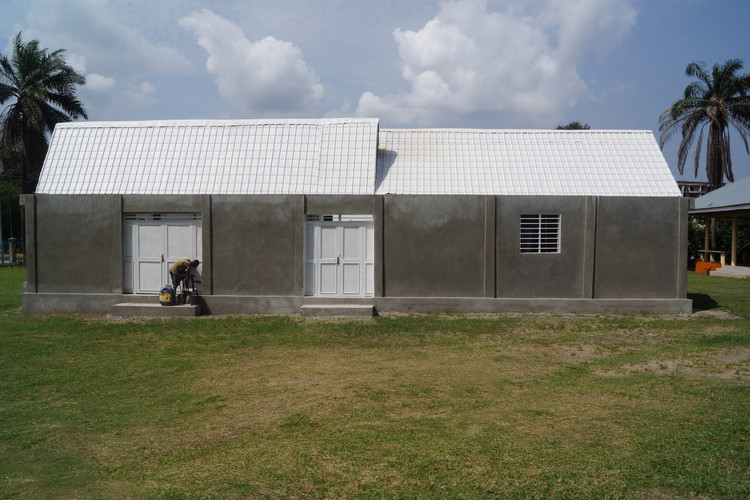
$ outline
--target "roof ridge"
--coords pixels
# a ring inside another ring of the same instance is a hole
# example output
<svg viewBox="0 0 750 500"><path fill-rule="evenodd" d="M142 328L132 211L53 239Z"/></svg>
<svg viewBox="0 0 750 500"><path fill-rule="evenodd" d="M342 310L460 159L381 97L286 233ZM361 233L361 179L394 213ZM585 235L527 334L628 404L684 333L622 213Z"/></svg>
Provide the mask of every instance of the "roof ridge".
<svg viewBox="0 0 750 500"><path fill-rule="evenodd" d="M156 120L112 121L85 121L63 122L56 125L61 128L139 128L178 126L223 126L256 125L321 125L351 123L358 123L379 124L379 118L307 118L301 119L295 118L273 119L190 119Z"/></svg>

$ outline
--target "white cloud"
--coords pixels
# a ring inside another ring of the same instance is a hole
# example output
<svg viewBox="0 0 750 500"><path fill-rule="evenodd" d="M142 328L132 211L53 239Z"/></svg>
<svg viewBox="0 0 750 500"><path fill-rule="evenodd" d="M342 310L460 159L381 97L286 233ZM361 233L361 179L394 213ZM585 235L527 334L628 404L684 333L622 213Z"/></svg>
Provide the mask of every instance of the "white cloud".
<svg viewBox="0 0 750 500"><path fill-rule="evenodd" d="M180 25L192 31L199 45L204 48L208 55L205 68L214 75L220 96L233 108L249 114L285 114L310 112L319 104L324 90L316 75L306 64L301 50L290 42L278 40L270 36L255 42L248 40L238 26L206 9L202 9L179 20Z"/></svg>
<svg viewBox="0 0 750 500"><path fill-rule="evenodd" d="M70 53L63 55L65 56L65 60L73 69L82 74L85 74L86 70L86 62L85 57L78 54Z"/></svg>
<svg viewBox="0 0 750 500"><path fill-rule="evenodd" d="M139 89L142 93L147 94L152 94L156 91L156 87L152 84L150 82L144 81L139 85Z"/></svg>
<svg viewBox="0 0 750 500"><path fill-rule="evenodd" d="M395 29L394 35L402 65L402 77L411 84L410 92L380 97L370 92L362 93L355 113L360 116L379 116L387 123L429 125L453 125L491 115L507 126L551 126L587 92L587 86L577 73L577 66L588 53L602 54L622 41L635 23L636 11L623 0L547 0L541 10L535 13L524 12L520 4L511 4L505 11L488 12L485 0L456 0L443 3L436 17L418 31Z"/></svg>
<svg viewBox="0 0 750 500"><path fill-rule="evenodd" d="M86 76L86 87L91 90L97 92L102 93L106 93L112 90L116 84L116 80L114 78L108 77L95 73L92 73Z"/></svg>
<svg viewBox="0 0 750 500"><path fill-rule="evenodd" d="M147 75L167 75L188 70L192 66L179 51L164 43L153 43L132 23L123 18L118 10L121 5L103 0L69 0L51 4L46 1L29 1L27 15L30 27L25 34L28 39L39 38L47 48L64 47L67 51L65 55L67 61L77 69L82 67L101 74L114 75L119 81L132 80Z"/></svg>

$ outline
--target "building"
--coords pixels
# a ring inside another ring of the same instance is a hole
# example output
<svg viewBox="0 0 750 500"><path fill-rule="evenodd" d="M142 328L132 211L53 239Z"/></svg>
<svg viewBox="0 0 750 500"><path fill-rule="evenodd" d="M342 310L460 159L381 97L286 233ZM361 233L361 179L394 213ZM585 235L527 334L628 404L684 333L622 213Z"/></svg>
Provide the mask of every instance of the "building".
<svg viewBox="0 0 750 500"><path fill-rule="evenodd" d="M687 313L692 309L686 295L687 206L650 131L576 131L439 129L381 130L377 119L301 120L181 121L72 123L56 126L36 193L21 198L26 210L28 280L22 303L25 313L108 312L119 302L156 302L156 290L167 281L167 266L181 256L201 259L202 309L209 313L294 313L324 305L372 305L378 311L541 312L628 312Z"/></svg>
<svg viewBox="0 0 750 500"><path fill-rule="evenodd" d="M677 181L677 184L681 192L683 197L693 198L697 198L709 192L710 185L708 182L688 181Z"/></svg>
<svg viewBox="0 0 750 500"><path fill-rule="evenodd" d="M738 223L739 219L745 219L750 218L750 176L724 186L696 199L689 213L693 215L701 215L706 217L706 227L710 226L712 218L732 220L732 232L729 265L723 265L718 269L711 271L711 275L745 278L750 278L750 267L738 265L742 263L738 250L738 245L747 246L747 242L738 242L739 238ZM705 238L704 259L708 260L710 254L721 254L722 264L726 264L724 252L712 251L710 245L709 231L706 231ZM748 264L746 258L744 263Z"/></svg>

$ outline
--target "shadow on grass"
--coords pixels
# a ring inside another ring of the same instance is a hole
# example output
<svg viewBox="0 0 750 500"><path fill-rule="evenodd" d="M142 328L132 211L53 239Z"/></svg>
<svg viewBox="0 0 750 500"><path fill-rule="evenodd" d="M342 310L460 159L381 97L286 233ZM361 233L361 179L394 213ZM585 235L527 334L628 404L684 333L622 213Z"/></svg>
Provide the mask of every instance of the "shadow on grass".
<svg viewBox="0 0 750 500"><path fill-rule="evenodd" d="M713 309L718 307L718 304L710 295L702 293L688 293L687 298L693 300L693 311L695 312L703 310L708 310Z"/></svg>

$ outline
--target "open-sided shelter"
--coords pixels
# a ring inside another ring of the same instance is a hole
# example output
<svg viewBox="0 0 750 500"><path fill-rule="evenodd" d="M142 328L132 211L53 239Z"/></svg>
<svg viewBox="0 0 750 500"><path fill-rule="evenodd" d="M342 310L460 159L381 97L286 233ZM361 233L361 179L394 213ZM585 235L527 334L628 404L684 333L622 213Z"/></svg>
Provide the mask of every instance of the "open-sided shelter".
<svg viewBox="0 0 750 500"><path fill-rule="evenodd" d="M204 313L294 313L320 306L372 305L379 311L550 312L690 312L685 283L687 206L650 131L578 131L445 129L381 130L377 119L302 120L177 121L61 123L55 129L36 193L24 196L27 230L27 283L22 306L27 313L94 311L107 313L118 302L155 302L157 289L166 282L168 265L179 257L200 258Z"/></svg>
<svg viewBox="0 0 750 500"><path fill-rule="evenodd" d="M705 228L710 228L712 218L731 220L732 232L729 266L725 266L726 262L722 262L722 267L710 273L713 275L750 278L750 267L741 265L738 250L739 235L738 226L738 220L750 218L750 177L746 177L695 199L694 206L688 213L705 216L706 220ZM723 253L711 249L709 236L710 231L706 230L705 237L704 258L708 260L710 253Z"/></svg>

